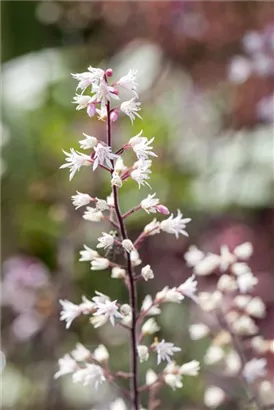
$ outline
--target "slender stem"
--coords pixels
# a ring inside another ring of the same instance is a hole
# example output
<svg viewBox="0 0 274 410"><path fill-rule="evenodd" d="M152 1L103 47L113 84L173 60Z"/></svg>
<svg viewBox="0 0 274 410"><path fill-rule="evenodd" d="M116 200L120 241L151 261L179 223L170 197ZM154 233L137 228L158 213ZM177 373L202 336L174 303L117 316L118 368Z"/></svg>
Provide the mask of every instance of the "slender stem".
<svg viewBox="0 0 274 410"><path fill-rule="evenodd" d="M131 215L132 214L142 208L141 207L140 205L139 205L135 207L129 210L129 211L122 215L123 220L124 219Z"/></svg>
<svg viewBox="0 0 274 410"><path fill-rule="evenodd" d="M133 410L139 410L139 403L138 380L138 357L137 348L136 325L138 312L137 303L137 298L136 285L134 279L134 275L130 257L130 253L126 252L127 265L127 269L129 282L129 294L130 304L132 311L132 325L130 330L131 336L131 372L133 376L131 380L131 390L133 406ZM119 227L120 227L120 232L123 239L128 239L126 228L124 224L123 217L121 213L119 205L118 190L117 186L113 186L114 207L115 209ZM112 146L111 135L110 107L109 101L106 106L107 108L107 143L110 147Z"/></svg>

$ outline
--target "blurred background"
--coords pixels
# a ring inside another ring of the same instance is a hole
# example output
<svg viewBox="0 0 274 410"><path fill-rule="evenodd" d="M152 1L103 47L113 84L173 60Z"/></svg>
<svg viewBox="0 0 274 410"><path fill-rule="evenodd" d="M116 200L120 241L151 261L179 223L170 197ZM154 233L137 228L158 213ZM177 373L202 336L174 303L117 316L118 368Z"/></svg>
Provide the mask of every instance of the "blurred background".
<svg viewBox="0 0 274 410"><path fill-rule="evenodd" d="M175 212L178 207L193 220L188 229L190 237L176 240L167 235L153 236L146 242L141 254L145 263L150 263L157 277L142 289L141 294L154 293L165 285L175 286L190 276L182 255L192 243L206 251L218 252L220 245L226 243L232 249L241 242L251 241L255 249L250 265L260 279L257 291L267 305L268 317L262 323L262 333L269 338L274 338L273 169L274 103L274 9L272 1L203 2L181 1L112 2L98 1L3 1L2 6L2 264L2 342L1 367L3 371L3 409L75 410L106 409L108 400L118 393L108 386L96 393L87 388L71 384L69 376L56 381L52 377L57 370L57 359L73 348L79 340L91 349L102 342L113 352L111 361L114 368L127 369L127 342L125 333L107 326L95 331L85 318L75 321L68 332L59 320L59 298L67 298L78 304L82 294L92 298L95 288L126 303L127 295L122 283L109 278L108 272L91 272L88 263L78 263L79 252L83 244L94 247L99 234L107 228L83 220L81 210L75 212L70 199L77 189L104 198L110 193L102 172L93 174L84 168L69 184L68 172L57 170L64 161L63 149L76 148L83 131L104 140L104 125L82 112L77 112L71 102L77 85L69 73L86 71L89 65L114 69L114 79L128 72L128 68L137 68L143 121L137 119L132 127L128 118L121 118L113 127L116 148L143 128L145 137L155 136L154 147L160 158L154 162L151 184L161 201ZM180 362L201 358L207 342L191 343L186 330L192 314L189 305L179 306L166 306L160 320L166 338L183 347ZM203 373L202 378L186 381L183 389L173 392L168 386L161 392L162 410L202 409L203 391L208 380L214 380L214 374ZM121 191L121 201L124 212L150 193L145 187L139 192L134 184L126 184ZM130 234L134 239L151 219L143 212L128 219ZM241 407L234 403L223 407L234 410Z"/></svg>

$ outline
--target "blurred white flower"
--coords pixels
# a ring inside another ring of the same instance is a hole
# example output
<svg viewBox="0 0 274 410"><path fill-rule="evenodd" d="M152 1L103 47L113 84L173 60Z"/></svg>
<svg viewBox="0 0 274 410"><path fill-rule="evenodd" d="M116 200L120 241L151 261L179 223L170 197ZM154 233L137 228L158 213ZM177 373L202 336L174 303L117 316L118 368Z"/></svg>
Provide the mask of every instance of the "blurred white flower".
<svg viewBox="0 0 274 410"><path fill-rule="evenodd" d="M102 248L106 249L110 247L112 247L113 243L114 243L114 239L113 235L107 234L109 233L102 232L102 237L99 237L98 239L99 243L97 244L97 248Z"/></svg>
<svg viewBox="0 0 274 410"><path fill-rule="evenodd" d="M116 267L116 266L112 268L112 270L111 277L117 279L124 279L126 276L126 270L122 268L118 267Z"/></svg>
<svg viewBox="0 0 274 410"><path fill-rule="evenodd" d="M83 219L93 222L99 222L104 219L103 213L95 208L90 207L86 207L86 210L83 215Z"/></svg>
<svg viewBox="0 0 274 410"><path fill-rule="evenodd" d="M141 311L144 312L148 310L147 314L145 315L151 315L151 316L155 315L159 315L161 312L161 311L158 306L158 304L153 305L153 300L151 296L150 295L146 295L144 299L141 307Z"/></svg>
<svg viewBox="0 0 274 410"><path fill-rule="evenodd" d="M72 373L76 371L78 367L76 361L68 354L67 353L64 357L59 359L58 362L59 367L59 371L55 373L54 377L55 379L59 378L59 377L67 374Z"/></svg>
<svg viewBox="0 0 274 410"><path fill-rule="evenodd" d="M148 197L143 200L142 200L140 204L143 209L148 213L156 213L157 211L157 205L159 204L159 200L158 198L154 198L156 194L155 192L153 195L150 195L149 193Z"/></svg>
<svg viewBox="0 0 274 410"><path fill-rule="evenodd" d="M158 376L157 375L152 369L148 369L146 373L146 383L147 385L151 385L157 381L158 380Z"/></svg>
<svg viewBox="0 0 274 410"><path fill-rule="evenodd" d="M91 355L90 351L83 345L81 343L77 343L76 346L76 347L71 353L72 357L77 361L83 362L89 359Z"/></svg>
<svg viewBox="0 0 274 410"><path fill-rule="evenodd" d="M124 239L122 242L122 246L126 251L126 252L130 253L135 249L133 244L131 240L129 239Z"/></svg>
<svg viewBox="0 0 274 410"><path fill-rule="evenodd" d="M173 356L175 352L181 351L181 348L180 348L176 346L172 343L167 342L166 343L164 339L162 341L154 344L155 351L157 352L157 363L158 365L163 361L165 360L169 362L171 361L170 356Z"/></svg>
<svg viewBox="0 0 274 410"><path fill-rule="evenodd" d="M245 242L235 247L233 252L237 258L244 260L246 260L250 258L250 257L253 253L253 246L251 242Z"/></svg>
<svg viewBox="0 0 274 410"><path fill-rule="evenodd" d="M256 318L260 318L261 319L265 317L266 313L266 307L264 303L261 298L257 297L254 297L247 305L245 309L246 313Z"/></svg>
<svg viewBox="0 0 274 410"><path fill-rule="evenodd" d="M238 286L241 293L246 293L252 291L255 285L257 285L258 281L258 279L251 273L253 272L247 272L238 276L237 281Z"/></svg>
<svg viewBox="0 0 274 410"><path fill-rule="evenodd" d="M198 249L195 245L191 245L188 250L184 255L186 262L189 267L193 267L205 257L204 253Z"/></svg>
<svg viewBox="0 0 274 410"><path fill-rule="evenodd" d="M148 236L153 236L151 235L159 234L160 232L160 222L155 219L157 218L154 218L150 223L146 225L144 229L144 233Z"/></svg>
<svg viewBox="0 0 274 410"><path fill-rule="evenodd" d="M183 295L188 297L192 299L196 302L199 300L195 294L197 290L197 281L194 274L192 276L188 278L185 282L178 287L178 289Z"/></svg>
<svg viewBox="0 0 274 410"><path fill-rule="evenodd" d="M250 268L249 267L246 263L242 262L236 262L238 263L234 263L231 267L231 271L234 275L238 276L243 274L246 273L250 272Z"/></svg>
<svg viewBox="0 0 274 410"><path fill-rule="evenodd" d="M109 261L108 259L99 257L91 261L91 270L104 270L108 268L109 266Z"/></svg>
<svg viewBox="0 0 274 410"><path fill-rule="evenodd" d="M212 254L207 254L205 257L195 264L194 269L194 273L199 276L205 276L210 274L216 270L219 266L220 261L220 257L218 255Z"/></svg>
<svg viewBox="0 0 274 410"><path fill-rule="evenodd" d="M76 191L78 193L70 198L72 199L72 203L75 207L76 210L81 207L89 204L92 199L90 196L90 195Z"/></svg>
<svg viewBox="0 0 274 410"><path fill-rule="evenodd" d="M216 386L211 386L207 388L204 395L204 404L208 407L214 409L216 408L223 403L225 399L225 395L224 391L220 388Z"/></svg>
<svg viewBox="0 0 274 410"><path fill-rule="evenodd" d="M96 197L96 210L101 211L108 210L109 208L109 206L106 200L102 199L100 199Z"/></svg>
<svg viewBox="0 0 274 410"><path fill-rule="evenodd" d="M95 259L100 257L100 256L97 251L94 250L90 248L86 245L84 243L84 250L80 251L80 257L79 261L91 261Z"/></svg>
<svg viewBox="0 0 274 410"><path fill-rule="evenodd" d="M183 386L182 380L182 376L178 373L178 374L169 373L165 373L164 376L164 380L167 385L168 385L174 390L177 388L182 388Z"/></svg>
<svg viewBox="0 0 274 410"><path fill-rule="evenodd" d="M87 155L74 150L75 149L71 148L69 153L63 150L63 151L67 158L66 159L67 163L64 164L60 166L60 169L69 168L70 168L70 173L69 178L70 182L75 175L77 171L79 171L82 166L90 166L91 164L91 160L90 156Z"/></svg>
<svg viewBox="0 0 274 410"><path fill-rule="evenodd" d="M147 346L143 345L139 345L137 346L137 350L139 358L139 359L141 363L148 360L149 356L149 351Z"/></svg>
<svg viewBox="0 0 274 410"><path fill-rule="evenodd" d="M248 59L241 56L235 56L232 60L229 68L228 79L232 82L237 84L241 84L245 82L250 76L252 72L252 68L250 63Z"/></svg>
<svg viewBox="0 0 274 410"><path fill-rule="evenodd" d="M237 288L237 283L234 277L231 276L227 274L223 274L219 279L217 283L217 289L223 292L234 292Z"/></svg>
<svg viewBox="0 0 274 410"><path fill-rule="evenodd" d="M138 183L139 189L142 185L146 185L150 187L149 183L146 181L151 178L150 177L151 171L150 169L152 162L151 160L145 160L141 159L134 163L133 169L130 174L132 179L136 181Z"/></svg>
<svg viewBox="0 0 274 410"><path fill-rule="evenodd" d="M175 236L178 240L180 234L187 236L188 236L188 234L185 230L186 224L190 222L192 218L182 218L183 216L179 209L176 217L174 217L172 213L169 218L165 220L162 221L160 225L162 230L166 232L171 234L175 234Z"/></svg>
<svg viewBox="0 0 274 410"><path fill-rule="evenodd" d="M182 365L179 370L181 375L196 376L197 376L199 372L200 368L200 363L196 360L192 360L194 361L191 361Z"/></svg>
<svg viewBox="0 0 274 410"><path fill-rule="evenodd" d="M101 363L105 362L109 360L109 355L108 351L104 345L102 344L101 344L94 350L93 355L94 359L100 363Z"/></svg>
<svg viewBox="0 0 274 410"><path fill-rule="evenodd" d="M142 326L142 334L145 335L151 335L159 331L160 329L160 328L154 318L149 318Z"/></svg>
<svg viewBox="0 0 274 410"><path fill-rule="evenodd" d="M80 140L79 142L82 149L91 149L95 147L97 145L98 141L95 137L87 135L88 134L83 133L83 134L86 138L84 140Z"/></svg>
<svg viewBox="0 0 274 410"><path fill-rule="evenodd" d="M228 246L226 245L222 245L220 251L220 270L222 271L226 271L232 263L233 264L236 260L236 258L234 254L230 252Z"/></svg>
<svg viewBox="0 0 274 410"><path fill-rule="evenodd" d="M153 271L152 270L150 266L151 265L146 265L146 266L142 268L141 273L141 274L145 281L150 280L148 279L153 279L154 277Z"/></svg>
<svg viewBox="0 0 274 410"><path fill-rule="evenodd" d="M189 326L189 328L190 338L193 340L198 340L207 336L210 332L210 331L209 327L202 323L197 323L199 324L194 324Z"/></svg>
<svg viewBox="0 0 274 410"><path fill-rule="evenodd" d="M212 293L206 292L202 292L198 295L200 307L204 310L208 312L212 311L216 309L220 306L223 297L221 292L217 291L216 291Z"/></svg>
<svg viewBox="0 0 274 410"><path fill-rule="evenodd" d="M184 297L181 292L178 291L177 288L170 288L166 286L166 287L156 294L155 300L164 303L162 302L167 302L180 303L184 298Z"/></svg>
<svg viewBox="0 0 274 410"><path fill-rule="evenodd" d="M257 379L265 376L267 372L266 368L267 364L267 360L263 358L259 359L254 358L245 364L243 371L243 375L248 382L248 383L252 383Z"/></svg>
<svg viewBox="0 0 274 410"><path fill-rule="evenodd" d="M60 320L66 322L66 328L67 330L70 326L73 320L77 317L82 313L81 307L78 305L74 304L71 302L67 300L62 300L60 299L59 301L62 306L62 309L60 315Z"/></svg>
<svg viewBox="0 0 274 410"><path fill-rule="evenodd" d="M120 86L128 90L133 92L133 94L137 96L137 92L136 92L138 84L136 81L136 75L138 71L139 70L136 70L130 69L127 75L121 77L115 84Z"/></svg>
<svg viewBox="0 0 274 410"><path fill-rule="evenodd" d="M224 358L225 354L224 350L219 346L215 345L211 345L207 350L205 355L204 358L204 363L207 365L213 365L217 363Z"/></svg>
<svg viewBox="0 0 274 410"><path fill-rule="evenodd" d="M225 373L229 376L234 376L238 374L241 368L242 364L241 365L241 360L238 354L235 350L231 350L225 357Z"/></svg>
<svg viewBox="0 0 274 410"><path fill-rule="evenodd" d="M99 366L94 364L86 364L86 367L78 370L72 375L73 382L76 383L82 383L84 386L91 385L97 390L100 384L104 382L106 379L104 375L103 369Z"/></svg>

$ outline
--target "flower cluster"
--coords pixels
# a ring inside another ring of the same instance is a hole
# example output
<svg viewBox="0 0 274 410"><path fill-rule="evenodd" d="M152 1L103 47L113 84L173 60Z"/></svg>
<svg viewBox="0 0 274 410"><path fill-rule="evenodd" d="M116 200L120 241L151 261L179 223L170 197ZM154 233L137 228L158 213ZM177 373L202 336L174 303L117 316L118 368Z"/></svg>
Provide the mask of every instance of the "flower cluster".
<svg viewBox="0 0 274 410"><path fill-rule="evenodd" d="M71 75L78 81L77 92L73 102L77 104L76 110L85 109L90 118L97 113L99 119L106 123L106 141L99 140L94 136L84 134L85 139L80 140L80 148L88 153L83 153L71 148L69 153L65 151L66 163L59 168L70 168L70 181L83 166L89 166L95 173L100 168L109 175L111 193L105 200L94 197L87 193L78 192L70 198L75 209L86 207L83 213L83 218L90 222L108 221L112 230L100 234L95 250L85 244L80 252L80 262L89 262L91 271L110 270L112 278L123 280L129 292L130 304L123 304L98 291L89 299L83 296L80 305L67 300L60 300L62 307L60 319L66 323L68 329L74 320L81 315L89 315L89 322L96 328L109 324L128 330L131 346L131 359L132 367L129 373L121 375L131 381L130 391L131 409L140 410L140 392L154 389L156 385L168 384L172 389L183 387L183 375L196 376L199 370L199 364L196 360L179 366L172 359L182 349L167 340L155 338L145 343L144 336L153 336L161 329L152 316L161 314L161 305L168 302L181 303L186 297L198 302L196 294L197 286L195 274L174 288L165 287L152 298L149 294L145 298L139 313L136 298L138 280L148 281L154 278L153 268L149 265L143 265L138 250L140 246L147 237L163 232L174 235L178 239L180 235L189 236L185 228L192 219L183 217L179 209L176 215L169 212L168 208L160 202L155 193L149 195L133 208L122 214L119 203L119 191L127 180L131 179L137 182L139 188L145 185L150 186L148 181L151 173L152 159L157 157L152 145L154 138L145 137L142 130L116 151L113 150L111 126L123 112L133 122L137 116L141 118L137 91L136 70L131 70L125 76L111 83L113 73L112 69L103 70L98 68L89 67L87 72ZM54 377L71 374L74 382L90 385L97 389L102 382L115 382L117 372L111 371L108 361L109 355L105 347L101 345L92 353L79 343L76 349L59 360L59 370ZM125 221L131 214L141 210L149 214L169 215L166 219L161 220L153 219L134 242L127 236ZM148 371L146 383L142 386L138 386L138 364L147 361L150 355L154 355L156 366L166 361L166 367L157 373L152 370ZM124 257L124 263L116 263L108 251L116 246ZM136 158L131 166L125 166L122 155L130 149ZM124 402L119 399L111 405L111 409L122 408ZM124 90L131 97L125 101L121 101L121 95L125 95ZM152 371L154 380L152 384Z"/></svg>

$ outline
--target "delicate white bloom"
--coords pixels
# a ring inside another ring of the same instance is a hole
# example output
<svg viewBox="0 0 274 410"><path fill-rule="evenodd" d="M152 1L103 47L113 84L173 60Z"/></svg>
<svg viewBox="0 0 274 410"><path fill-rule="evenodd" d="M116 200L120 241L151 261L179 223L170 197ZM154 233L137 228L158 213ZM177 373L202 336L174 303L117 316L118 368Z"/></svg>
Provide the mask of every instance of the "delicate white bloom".
<svg viewBox="0 0 274 410"><path fill-rule="evenodd" d="M267 372L266 368L267 364L267 360L263 358L259 359L254 358L245 364L243 371L243 375L248 382L248 383L252 383L257 379L265 376Z"/></svg>
<svg viewBox="0 0 274 410"><path fill-rule="evenodd" d="M64 154L67 156L66 161L68 162L60 166L60 169L69 168L70 168L70 173L69 178L70 182L78 170L79 171L82 166L90 166L91 164L91 160L89 156L87 155L74 150L75 149L71 148L69 153L63 150Z"/></svg>
<svg viewBox="0 0 274 410"><path fill-rule="evenodd" d="M258 388L259 386L259 391L260 397L262 401L264 406L267 407L267 405L271 405L274 401L274 396L273 383L268 380L263 380L265 381L260 382Z"/></svg>
<svg viewBox="0 0 274 410"><path fill-rule="evenodd" d="M253 253L253 247L252 243L248 242L246 242L242 244L235 247L234 251L233 251L236 257L240 259L245 260L249 259L250 257Z"/></svg>
<svg viewBox="0 0 274 410"><path fill-rule="evenodd" d="M71 302L67 300L62 300L60 299L59 301L62 306L62 309L60 315L60 320L63 321L63 319L66 323L66 328L67 330L70 326L73 320L77 317L82 313L81 307L78 305L74 304Z"/></svg>
<svg viewBox="0 0 274 410"><path fill-rule="evenodd" d="M251 347L255 350L256 353L260 354L264 354L267 352L268 348L268 343L267 341L263 339L263 337L258 335L250 339L250 343Z"/></svg>
<svg viewBox="0 0 274 410"><path fill-rule="evenodd" d="M94 102L99 102L101 103L101 107L105 107L108 101L112 99L119 100L119 98L117 94L117 90L113 87L108 85L104 79L103 79L98 83L100 84L93 84L92 87L92 93L94 93L93 97L92 98Z"/></svg>
<svg viewBox="0 0 274 410"><path fill-rule="evenodd" d="M115 203L114 205L114 199L112 191L110 194L106 199L107 205L110 207L114 207Z"/></svg>
<svg viewBox="0 0 274 410"><path fill-rule="evenodd" d="M247 295L237 295L234 299L233 301L234 305L240 309L245 309L247 305L251 300L252 299L251 296Z"/></svg>
<svg viewBox="0 0 274 410"><path fill-rule="evenodd" d="M171 387L174 391L177 388L182 388L183 386L182 380L182 376L178 373L177 374L169 373L165 373L164 375L164 379L165 383Z"/></svg>
<svg viewBox="0 0 274 410"><path fill-rule="evenodd" d="M241 84L245 82L250 76L252 72L252 68L249 60L248 59L241 56L235 56L232 60L229 68L229 72L228 76L230 81L237 84Z"/></svg>
<svg viewBox="0 0 274 410"><path fill-rule="evenodd" d="M122 316L118 311L118 307L116 303L118 301L114 300L116 301L105 300L104 302L100 302L96 303L96 306L97 310L94 314L94 316L99 316L103 315L107 317L110 321L113 326L115 325L115 318L120 318L121 320Z"/></svg>
<svg viewBox="0 0 274 410"><path fill-rule="evenodd" d="M121 313L125 316L131 315L132 314L132 310L130 305L128 304L123 304L120 308Z"/></svg>
<svg viewBox="0 0 274 410"><path fill-rule="evenodd" d="M192 360L194 361L191 361L182 365L179 370L180 374L184 375L193 376L197 376L200 370L200 363L196 360Z"/></svg>
<svg viewBox="0 0 274 410"><path fill-rule="evenodd" d="M188 250L184 255L186 262L189 267L193 267L205 257L204 253L198 249L195 245L191 245Z"/></svg>
<svg viewBox="0 0 274 410"><path fill-rule="evenodd" d="M99 222L104 219L104 216L102 212L97 210L96 208L88 207L87 206L86 210L83 215L83 219L93 222Z"/></svg>
<svg viewBox="0 0 274 410"><path fill-rule="evenodd" d="M179 209L176 217L174 217L172 213L169 218L165 220L163 220L160 224L162 230L166 232L171 234L175 234L175 236L178 240L180 234L187 236L188 236L188 234L185 230L186 224L190 222L192 218L182 218L183 216Z"/></svg>
<svg viewBox="0 0 274 410"><path fill-rule="evenodd" d="M245 315L241 315L235 320L231 323L231 327L234 332L240 335L253 335L257 333L259 329L258 328L255 323L249 316Z"/></svg>
<svg viewBox="0 0 274 410"><path fill-rule="evenodd" d="M100 256L97 251L94 250L90 248L84 244L84 250L80 251L80 257L79 261L91 261L95 259L100 257Z"/></svg>
<svg viewBox="0 0 274 410"><path fill-rule="evenodd" d="M64 375L75 372L77 369L77 365L76 361L69 355L67 353L64 357L59 359L58 362L59 367L59 371L55 373L54 378L56 379Z"/></svg>
<svg viewBox="0 0 274 410"><path fill-rule="evenodd" d="M157 155L152 151L153 147L151 145L154 140L154 137L149 140L145 137L141 137L142 133L142 130L139 134L133 137L129 140L129 144L132 148L136 155L138 159L147 160L150 156L157 157Z"/></svg>
<svg viewBox="0 0 274 410"><path fill-rule="evenodd" d="M103 211L109 209L109 207L106 200L100 199L96 197L96 209L99 211Z"/></svg>
<svg viewBox="0 0 274 410"><path fill-rule="evenodd" d="M104 325L108 322L108 317L103 315L99 315L101 316L95 316L90 318L90 322L93 326L95 329Z"/></svg>
<svg viewBox="0 0 274 410"><path fill-rule="evenodd" d="M79 142L82 149L91 149L95 147L98 143L98 141L95 137L87 135L88 134L83 133L83 134L86 138L84 140L80 140Z"/></svg>
<svg viewBox="0 0 274 410"><path fill-rule="evenodd" d="M246 273L250 272L250 268L249 267L246 263L242 262L236 262L238 263L234 263L231 267L231 271L234 275L238 276L243 274Z"/></svg>
<svg viewBox="0 0 274 410"><path fill-rule="evenodd" d="M216 291L212 293L205 292L201 292L198 297L199 297L199 302L202 309L208 312L212 311L219 307L222 301L222 293L218 291Z"/></svg>
<svg viewBox="0 0 274 410"><path fill-rule="evenodd" d="M199 261L194 267L194 271L196 275L201 276L205 276L210 274L216 270L219 266L220 261L220 257L218 255L214 254L207 254L204 258Z"/></svg>
<svg viewBox="0 0 274 410"><path fill-rule="evenodd" d="M95 155L94 156L93 170L95 170L98 166L99 165L104 165L111 169L112 169L112 165L111 161L115 160L119 156L111 152L111 147L98 143L94 148Z"/></svg>
<svg viewBox="0 0 274 410"><path fill-rule="evenodd" d="M190 338L193 340L198 340L208 335L210 331L209 327L202 323L197 323L199 324L194 324L189 326L189 328Z"/></svg>
<svg viewBox="0 0 274 410"><path fill-rule="evenodd" d="M172 343L167 342L166 343L164 339L161 342L157 343L154 344L154 347L157 353L157 363L158 365L163 361L165 360L169 362L171 361L170 356L173 356L175 352L181 351L181 348L180 348L176 346Z"/></svg>
<svg viewBox="0 0 274 410"><path fill-rule="evenodd" d="M120 155L116 161L114 168L114 171L118 173L118 174L122 174L127 171L127 167L124 164L123 159Z"/></svg>
<svg viewBox="0 0 274 410"><path fill-rule="evenodd" d="M144 227L144 233L148 236L150 236L161 233L160 232L160 222L155 219L157 218L154 218L151 222Z"/></svg>
<svg viewBox="0 0 274 410"><path fill-rule="evenodd" d="M127 75L121 77L116 83L116 85L118 85L130 91L132 91L137 97L137 95L136 91L138 84L136 81L136 75L138 71L136 70L130 69Z"/></svg>
<svg viewBox="0 0 274 410"><path fill-rule="evenodd" d="M75 209L77 209L83 206L85 206L89 204L89 203L92 199L90 196L90 195L76 191L78 193L70 198L72 199L72 203L75 207Z"/></svg>
<svg viewBox="0 0 274 410"><path fill-rule="evenodd" d="M134 267L138 266L142 263L142 259L141 261L138 251L134 248L130 253L130 257L132 264Z"/></svg>
<svg viewBox="0 0 274 410"><path fill-rule="evenodd" d="M184 297L181 292L178 291L177 288L170 288L166 286L166 287L156 294L155 300L163 303L164 302L169 302L180 303L184 298Z"/></svg>
<svg viewBox="0 0 274 410"><path fill-rule="evenodd" d="M138 112L141 108L140 107L141 103L135 99L137 98L135 97L134 97L130 99L130 100L122 102L121 106L120 107L121 111L129 117L131 121L132 124L135 119L135 117L139 117L141 120L142 118Z"/></svg>
<svg viewBox="0 0 274 410"><path fill-rule="evenodd" d="M97 244L97 248L102 248L106 249L110 247L112 247L113 243L114 243L114 239L113 235L107 234L109 233L102 232L102 234L103 236L98 238L99 243Z"/></svg>
<svg viewBox="0 0 274 410"><path fill-rule="evenodd" d="M109 360L109 353L105 346L102 344L101 344L94 350L93 355L94 359L98 362L101 363L105 362Z"/></svg>
<svg viewBox="0 0 274 410"><path fill-rule="evenodd" d="M145 335L151 335L159 331L160 329L160 328L156 322L154 318L150 318L143 324L142 329L142 334Z"/></svg>
<svg viewBox="0 0 274 410"><path fill-rule="evenodd" d="M237 284L235 278L227 274L223 274L219 279L217 285L217 289L224 292L234 292L237 288Z"/></svg>
<svg viewBox="0 0 274 410"><path fill-rule="evenodd" d="M257 297L254 297L247 305L245 309L246 313L256 318L264 318L266 314L266 307L264 303L261 298Z"/></svg>
<svg viewBox="0 0 274 410"><path fill-rule="evenodd" d="M109 266L109 260L105 258L98 258L91 261L91 270L104 270L108 268Z"/></svg>
<svg viewBox="0 0 274 410"><path fill-rule="evenodd" d="M141 311L143 312L148 311L146 315L157 315L161 313L161 311L156 303L154 306L152 297L149 295L147 295L144 299L142 304Z"/></svg>
<svg viewBox="0 0 274 410"><path fill-rule="evenodd" d="M241 368L241 360L238 354L235 350L231 350L226 356L225 359L225 370L226 374L230 376L234 376L238 374Z"/></svg>
<svg viewBox="0 0 274 410"><path fill-rule="evenodd" d="M220 388L216 386L211 386L207 388L204 395L204 404L208 407L214 409L216 408L223 403L225 399L225 395L224 391Z"/></svg>
<svg viewBox="0 0 274 410"><path fill-rule="evenodd" d="M149 193L148 197L141 201L141 207L148 213L156 213L157 211L157 205L159 205L159 200L158 198L154 198L156 194L155 192L153 195L150 195Z"/></svg>
<svg viewBox="0 0 274 410"><path fill-rule="evenodd" d="M130 253L135 249L133 244L131 240L129 239L124 239L122 242L122 246L126 251L126 252Z"/></svg>
<svg viewBox="0 0 274 410"><path fill-rule="evenodd" d="M77 80L79 82L77 88L81 88L84 92L88 87L94 83L98 84L99 81L101 81L105 74L103 70L99 68L95 68L90 66L88 69L90 71L81 73L71 74L73 78Z"/></svg>
<svg viewBox="0 0 274 410"><path fill-rule="evenodd" d="M151 160L145 160L141 159L136 162L135 163L133 168L134 168L131 172L131 178L137 182L139 187L139 189L142 185L146 185L150 187L149 183L146 181L151 178L150 177L151 171L150 169L152 162Z"/></svg>
<svg viewBox="0 0 274 410"><path fill-rule="evenodd" d="M113 172L112 174L111 183L112 186L118 186L116 187L121 188L123 183L121 178L117 172Z"/></svg>
<svg viewBox="0 0 274 410"><path fill-rule="evenodd" d="M192 299L196 302L197 302L197 298L195 294L197 290L197 280L195 279L195 275L190 276L185 282L178 287L178 291L182 292L183 295L188 297Z"/></svg>
<svg viewBox="0 0 274 410"><path fill-rule="evenodd" d="M236 260L236 258L234 254L230 252L228 247L227 245L223 245L221 246L220 255L220 270L222 271L226 271L232 263L233 264Z"/></svg>
<svg viewBox="0 0 274 410"><path fill-rule="evenodd" d="M84 296L82 296L82 302L79 306L83 314L89 314L94 311L95 304Z"/></svg>
<svg viewBox="0 0 274 410"><path fill-rule="evenodd" d="M142 268L141 273L141 274L145 281L150 280L148 279L152 279L154 278L154 274L151 268L150 269L150 265L146 265L146 266Z"/></svg>
<svg viewBox="0 0 274 410"><path fill-rule="evenodd" d="M237 281L238 287L241 293L246 293L252 291L254 287L258 282L258 279L254 276L253 276L252 272L248 272L246 273L241 274L243 275L238 276Z"/></svg>
<svg viewBox="0 0 274 410"><path fill-rule="evenodd" d="M93 102L93 99L89 96L88 95L76 94L73 98L73 103L78 104L76 108L76 110L79 110L87 108L89 104Z"/></svg>
<svg viewBox="0 0 274 410"><path fill-rule="evenodd" d="M77 343L76 346L76 347L71 353L72 356L76 361L83 362L89 359L91 355L89 350L83 345L81 343Z"/></svg>
<svg viewBox="0 0 274 410"><path fill-rule="evenodd" d="M112 268L112 270L111 277L117 279L124 279L126 276L126 270L119 267L116 267L116 266Z"/></svg>
<svg viewBox="0 0 274 410"><path fill-rule="evenodd" d="M143 345L139 345L137 346L137 350L139 358L139 359L141 363L148 360L149 356L149 351L147 346Z"/></svg>
<svg viewBox="0 0 274 410"><path fill-rule="evenodd" d="M105 105L101 105L101 108L100 109L96 109L96 113L98 114L98 117L97 117L99 121L106 121L107 117L107 109Z"/></svg>
<svg viewBox="0 0 274 410"><path fill-rule="evenodd" d="M91 385L97 390L100 384L104 382L106 379L104 375L103 369L99 366L94 364L86 364L86 367L82 369L77 370L73 375L72 378L74 383L82 383L84 386Z"/></svg>
<svg viewBox="0 0 274 410"><path fill-rule="evenodd" d="M204 363L208 365L213 365L217 363L224 358L225 354L224 350L219 346L215 345L211 345L207 350L205 355L204 358Z"/></svg>
<svg viewBox="0 0 274 410"><path fill-rule="evenodd" d="M148 369L146 373L146 383L147 385L151 385L155 383L158 379L158 377L156 373L151 369Z"/></svg>
<svg viewBox="0 0 274 410"><path fill-rule="evenodd" d="M127 410L127 406L126 405L122 399L119 398L114 401L114 402L110 404L110 410Z"/></svg>

